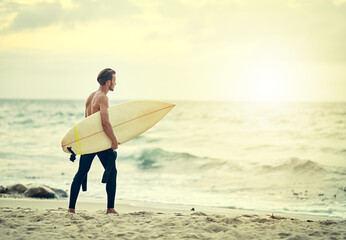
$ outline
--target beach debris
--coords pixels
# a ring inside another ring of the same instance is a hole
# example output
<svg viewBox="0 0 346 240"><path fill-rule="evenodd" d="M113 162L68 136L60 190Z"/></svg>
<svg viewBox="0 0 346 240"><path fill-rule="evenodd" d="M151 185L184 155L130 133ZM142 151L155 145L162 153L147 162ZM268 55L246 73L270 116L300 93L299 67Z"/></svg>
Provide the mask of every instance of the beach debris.
<svg viewBox="0 0 346 240"><path fill-rule="evenodd" d="M313 220L307 220L307 222L313 222Z"/></svg>
<svg viewBox="0 0 346 240"><path fill-rule="evenodd" d="M192 208L191 211L195 211L195 208Z"/></svg>
<svg viewBox="0 0 346 240"><path fill-rule="evenodd" d="M269 219L270 218L278 220L285 219L287 218L274 216L273 212L272 215L267 214L268 217L269 215Z"/></svg>

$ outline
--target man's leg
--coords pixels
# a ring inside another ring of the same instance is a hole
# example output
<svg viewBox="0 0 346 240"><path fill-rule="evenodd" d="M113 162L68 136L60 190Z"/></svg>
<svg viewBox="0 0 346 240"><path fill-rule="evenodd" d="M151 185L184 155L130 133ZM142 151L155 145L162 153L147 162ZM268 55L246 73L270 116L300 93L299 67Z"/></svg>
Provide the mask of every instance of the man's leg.
<svg viewBox="0 0 346 240"><path fill-rule="evenodd" d="M74 212L75 206L80 189L81 186L83 181L87 174L90 169L93 160L96 154L94 153L92 154L86 154L81 156L80 159L79 164L79 168L75 176L71 185L70 197L69 208L69 212Z"/></svg>
<svg viewBox="0 0 346 240"><path fill-rule="evenodd" d="M117 213L114 209L115 196L116 192L116 185L117 171L115 162L117 155L117 153L112 149L108 149L97 154L102 164L105 169L105 173L103 178L103 182L106 182L107 202L107 209L108 207L107 213Z"/></svg>

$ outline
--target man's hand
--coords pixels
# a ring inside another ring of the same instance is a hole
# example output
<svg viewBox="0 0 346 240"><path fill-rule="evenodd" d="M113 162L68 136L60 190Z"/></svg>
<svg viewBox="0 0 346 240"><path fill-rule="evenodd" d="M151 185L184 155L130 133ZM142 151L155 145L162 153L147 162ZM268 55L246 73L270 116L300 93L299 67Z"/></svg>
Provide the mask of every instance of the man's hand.
<svg viewBox="0 0 346 240"><path fill-rule="evenodd" d="M115 150L119 147L117 146L121 144L117 142L114 143L113 141L112 144L111 148Z"/></svg>

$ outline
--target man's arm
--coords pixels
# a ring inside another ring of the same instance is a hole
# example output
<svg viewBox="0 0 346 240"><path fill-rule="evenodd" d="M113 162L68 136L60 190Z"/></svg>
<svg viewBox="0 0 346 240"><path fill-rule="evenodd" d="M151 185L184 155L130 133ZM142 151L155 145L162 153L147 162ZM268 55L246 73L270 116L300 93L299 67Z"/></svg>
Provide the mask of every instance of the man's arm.
<svg viewBox="0 0 346 240"><path fill-rule="evenodd" d="M106 134L110 139L112 142L112 149L117 149L118 147L118 142L115 136L111 125L109 120L108 105L108 98L105 96L101 96L99 102L100 110L102 126Z"/></svg>

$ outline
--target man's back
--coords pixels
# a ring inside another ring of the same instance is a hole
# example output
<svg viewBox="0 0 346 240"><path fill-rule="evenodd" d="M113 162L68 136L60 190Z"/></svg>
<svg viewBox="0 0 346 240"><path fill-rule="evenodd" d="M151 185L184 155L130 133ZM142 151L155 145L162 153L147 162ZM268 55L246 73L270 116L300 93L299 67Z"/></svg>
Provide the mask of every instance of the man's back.
<svg viewBox="0 0 346 240"><path fill-rule="evenodd" d="M88 98L86 102L85 117L91 116L90 115L100 111L100 105L101 101L103 104L106 100L106 104L108 105L108 99L106 95L101 91L99 91L99 90L92 93L91 94Z"/></svg>

